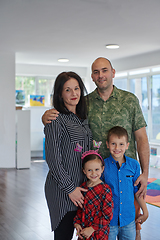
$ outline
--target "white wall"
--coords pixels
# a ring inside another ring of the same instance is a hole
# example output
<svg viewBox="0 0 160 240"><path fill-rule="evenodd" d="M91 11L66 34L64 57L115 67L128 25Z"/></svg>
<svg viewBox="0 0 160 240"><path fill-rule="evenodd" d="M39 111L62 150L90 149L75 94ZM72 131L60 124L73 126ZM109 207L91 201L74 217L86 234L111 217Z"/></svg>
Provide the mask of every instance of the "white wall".
<svg viewBox="0 0 160 240"><path fill-rule="evenodd" d="M15 80L14 82L15 76L15 54L13 53L0 53L0 107L0 168L10 168L15 167Z"/></svg>
<svg viewBox="0 0 160 240"><path fill-rule="evenodd" d="M145 54L137 55L133 56L117 60L113 60L113 62L111 58L111 60L113 64L113 66L116 70L117 71L124 71L136 69L141 68L149 67L153 66L160 65L160 51L154 51L156 52L143 53Z"/></svg>
<svg viewBox="0 0 160 240"><path fill-rule="evenodd" d="M41 118L44 113L48 108L46 107L34 106L36 107L31 107L25 108L25 107L22 109L30 110L30 122L31 140L31 149L30 147L31 153L31 157L43 157L43 138L45 137L44 134L44 126L42 123L42 122Z"/></svg>
<svg viewBox="0 0 160 240"><path fill-rule="evenodd" d="M23 75L28 76L26 75L35 76L53 76L55 77L60 73L64 71L73 71L80 75L82 78L86 76L87 68L88 67L81 67L59 66L41 65L22 64L16 64L16 75Z"/></svg>

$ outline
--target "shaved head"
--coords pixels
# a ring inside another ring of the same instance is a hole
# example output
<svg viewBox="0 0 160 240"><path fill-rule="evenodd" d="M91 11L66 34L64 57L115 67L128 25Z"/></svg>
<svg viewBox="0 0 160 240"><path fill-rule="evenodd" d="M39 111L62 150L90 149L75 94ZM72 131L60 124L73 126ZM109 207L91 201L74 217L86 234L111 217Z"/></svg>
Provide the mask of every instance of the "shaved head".
<svg viewBox="0 0 160 240"><path fill-rule="evenodd" d="M109 63L111 67L112 70L113 68L113 67L110 61L111 60L107 60L109 59L102 57L97 58L93 63L92 62L91 69L93 73L94 66L96 63L101 62L105 62L105 61Z"/></svg>

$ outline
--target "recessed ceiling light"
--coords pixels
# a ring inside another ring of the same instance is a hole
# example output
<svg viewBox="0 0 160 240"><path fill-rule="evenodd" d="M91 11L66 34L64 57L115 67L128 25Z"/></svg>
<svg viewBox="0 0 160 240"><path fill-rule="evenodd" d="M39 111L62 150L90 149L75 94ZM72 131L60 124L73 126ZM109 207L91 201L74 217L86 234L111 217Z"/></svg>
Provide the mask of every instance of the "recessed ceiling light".
<svg viewBox="0 0 160 240"><path fill-rule="evenodd" d="M141 70L137 70L129 72L129 75L135 75L140 74L149 73L150 71L150 69L139 69Z"/></svg>
<svg viewBox="0 0 160 240"><path fill-rule="evenodd" d="M65 58L61 58L57 60L60 62L68 62L70 60Z"/></svg>
<svg viewBox="0 0 160 240"><path fill-rule="evenodd" d="M122 73L117 73L115 74L115 78L119 77L123 77L127 76L127 72L120 72Z"/></svg>
<svg viewBox="0 0 160 240"><path fill-rule="evenodd" d="M154 67L156 68L152 68L152 72L155 72L160 71L160 67Z"/></svg>
<svg viewBox="0 0 160 240"><path fill-rule="evenodd" d="M107 43L106 48L111 49L118 49L119 47L119 45L117 44L108 44Z"/></svg>

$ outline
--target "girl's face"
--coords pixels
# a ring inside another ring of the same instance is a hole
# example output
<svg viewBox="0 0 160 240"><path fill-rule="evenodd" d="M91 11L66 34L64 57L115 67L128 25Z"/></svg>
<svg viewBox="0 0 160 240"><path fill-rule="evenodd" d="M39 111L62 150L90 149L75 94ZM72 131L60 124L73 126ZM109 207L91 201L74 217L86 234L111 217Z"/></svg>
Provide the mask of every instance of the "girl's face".
<svg viewBox="0 0 160 240"><path fill-rule="evenodd" d="M102 173L104 170L104 166L102 166L102 163L100 159L96 158L97 159L91 160L85 163L83 171L92 184L94 185L98 184Z"/></svg>
<svg viewBox="0 0 160 240"><path fill-rule="evenodd" d="M80 99L81 93L81 92L78 81L76 79L72 78L71 78L63 85L62 96L64 103L64 104L67 108L70 111L76 113L76 106L78 103Z"/></svg>

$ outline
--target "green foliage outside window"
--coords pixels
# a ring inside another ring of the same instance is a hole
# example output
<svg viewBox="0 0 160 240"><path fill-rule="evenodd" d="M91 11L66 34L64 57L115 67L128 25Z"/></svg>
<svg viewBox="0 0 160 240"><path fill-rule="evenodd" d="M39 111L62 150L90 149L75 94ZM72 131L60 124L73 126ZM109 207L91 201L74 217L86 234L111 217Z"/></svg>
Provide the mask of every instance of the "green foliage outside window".
<svg viewBox="0 0 160 240"><path fill-rule="evenodd" d="M31 95L35 94L35 79L34 77L30 77L16 76L15 82L15 86L16 90L24 90L25 92L25 104L29 103L28 102L28 96Z"/></svg>
<svg viewBox="0 0 160 240"><path fill-rule="evenodd" d="M18 90L24 90L25 92L25 105L29 105L29 95L45 95L45 104L46 106L50 106L50 99L54 84L55 79L54 78L40 77L20 76L16 76L15 83L15 89Z"/></svg>

